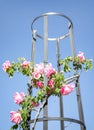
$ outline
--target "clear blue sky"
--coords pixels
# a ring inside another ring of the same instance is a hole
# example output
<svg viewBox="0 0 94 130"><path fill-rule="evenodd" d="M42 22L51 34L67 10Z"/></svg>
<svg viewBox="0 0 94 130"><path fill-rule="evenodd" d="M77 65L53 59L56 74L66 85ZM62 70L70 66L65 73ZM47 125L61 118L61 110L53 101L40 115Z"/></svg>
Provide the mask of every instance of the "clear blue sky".
<svg viewBox="0 0 94 130"><path fill-rule="evenodd" d="M16 74L11 80L2 70L2 63L7 59L11 61L15 60L19 57L24 57L30 60L31 48L31 40L32 36L31 29L31 23L34 18L39 15L48 12L54 12L63 13L71 18L72 21L74 26L74 31L73 29L76 48L76 52L80 51L79 50L84 52L86 57L94 59L94 5L94 1L92 0L87 0L89 1L84 0L80 0L78 1L74 0L68 1L70 0L53 0L55 1L47 0L7 0L0 0L0 67L0 97L1 101L0 114L0 130L9 130L10 126L12 125L9 119L9 112L12 110L17 110L18 106L15 105L13 101L13 96L15 92L16 91L20 92L21 91L25 91L26 93L26 86L28 79L20 74ZM94 124L93 119L94 121L94 107L93 103L94 95L94 68L87 73L83 72L80 79L81 90L83 106L85 121L87 129L88 130L93 130ZM75 108L74 110L75 105L73 101L74 97L73 96L75 95L70 95L69 98L65 96L65 115L69 116L70 117L78 117L78 115L76 116ZM49 114L52 114L51 113L56 116L56 114L57 108L55 111L51 105L52 103L58 105L56 100L58 99L54 97L50 104L49 102L50 107L50 111ZM51 129L58 130L59 126L58 122L53 128L51 125ZM54 34L58 33L57 29L58 31L57 24L54 28ZM69 128L71 129L67 128L67 130L76 130L71 127ZM41 53L37 59L39 60L41 56ZM39 49L38 49L37 51L39 55L40 51ZM67 51L65 49L64 52L62 50L62 54ZM50 55L52 51L53 50L50 50ZM39 130L39 126L38 128L35 130ZM67 105L69 104L70 106Z"/></svg>

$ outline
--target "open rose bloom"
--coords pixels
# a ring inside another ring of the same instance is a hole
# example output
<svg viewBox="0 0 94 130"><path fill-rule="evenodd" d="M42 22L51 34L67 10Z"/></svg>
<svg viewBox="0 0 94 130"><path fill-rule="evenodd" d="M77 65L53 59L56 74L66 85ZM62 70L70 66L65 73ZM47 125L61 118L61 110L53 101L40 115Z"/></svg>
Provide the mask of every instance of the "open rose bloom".
<svg viewBox="0 0 94 130"><path fill-rule="evenodd" d="M53 68L51 63L50 63L46 65L45 69L45 73L48 79L53 73L54 75L56 73L56 70Z"/></svg>
<svg viewBox="0 0 94 130"><path fill-rule="evenodd" d="M34 86L36 86L41 89L44 87L44 82L43 77L44 79L44 73L46 77L50 79L48 83L49 88L50 87L53 87L54 85L54 83L52 79L51 78L52 75L55 75L56 71L52 66L52 64L48 63L50 64L46 64L45 68L44 65L44 63L39 63L41 64L36 64L34 68L34 70L32 74L32 82Z"/></svg>
<svg viewBox="0 0 94 130"><path fill-rule="evenodd" d="M55 69L54 69L50 63L45 66L45 67L44 69L44 64L42 63L38 64L37 63L34 69L34 71L32 75L32 76L34 79L38 79L42 76L43 76L45 72L46 75L48 79L51 75L56 73Z"/></svg>
<svg viewBox="0 0 94 130"><path fill-rule="evenodd" d="M74 85L70 84L64 84L60 90L60 91L62 95L67 95L71 93L74 89Z"/></svg>
<svg viewBox="0 0 94 130"><path fill-rule="evenodd" d="M25 68L29 67L30 63L30 62L25 60L21 65L21 66Z"/></svg>
<svg viewBox="0 0 94 130"><path fill-rule="evenodd" d="M20 113L15 111L12 111L10 112L11 116L10 114L10 119L13 123L18 124L22 121L22 118Z"/></svg>
<svg viewBox="0 0 94 130"><path fill-rule="evenodd" d="M20 104L23 100L25 96L26 95L22 92L20 93L16 92L14 95L14 101L16 104Z"/></svg>
<svg viewBox="0 0 94 130"><path fill-rule="evenodd" d="M10 61L8 60L4 63L3 63L2 67L5 72L6 72L9 67L11 67Z"/></svg>

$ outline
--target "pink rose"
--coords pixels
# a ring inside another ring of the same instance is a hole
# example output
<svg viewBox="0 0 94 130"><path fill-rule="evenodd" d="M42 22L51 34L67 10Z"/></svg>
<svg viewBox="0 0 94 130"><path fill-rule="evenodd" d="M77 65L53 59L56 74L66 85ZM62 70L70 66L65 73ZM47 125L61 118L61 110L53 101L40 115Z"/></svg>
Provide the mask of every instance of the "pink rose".
<svg viewBox="0 0 94 130"><path fill-rule="evenodd" d="M38 64L37 63L34 69L35 72L37 72L42 75L43 73L44 75L44 64L42 63Z"/></svg>
<svg viewBox="0 0 94 130"><path fill-rule="evenodd" d="M53 86L54 88L54 81L52 79L48 81L48 86L52 88Z"/></svg>
<svg viewBox="0 0 94 130"><path fill-rule="evenodd" d="M34 107L38 107L39 105L39 103L37 102L32 102L32 106Z"/></svg>
<svg viewBox="0 0 94 130"><path fill-rule="evenodd" d="M35 79L39 79L41 76L41 74L36 71L32 73L33 78Z"/></svg>
<svg viewBox="0 0 94 130"><path fill-rule="evenodd" d="M21 64L21 66L26 67L27 67L31 64L29 63L31 62L25 61Z"/></svg>
<svg viewBox="0 0 94 130"><path fill-rule="evenodd" d="M45 72L48 79L51 75L56 73L55 69L51 66L53 65L49 63L49 64L46 65Z"/></svg>
<svg viewBox="0 0 94 130"><path fill-rule="evenodd" d="M43 83L40 81L39 80L36 84L41 90L43 87Z"/></svg>
<svg viewBox="0 0 94 130"><path fill-rule="evenodd" d="M48 82L48 84L47 84L49 89L47 90L47 94L51 94L52 90L53 91L54 86L54 82L51 78Z"/></svg>
<svg viewBox="0 0 94 130"><path fill-rule="evenodd" d="M80 51L79 52L77 56L82 63L85 59L84 54L84 53Z"/></svg>
<svg viewBox="0 0 94 130"><path fill-rule="evenodd" d="M22 120L21 114L20 113L15 111L11 111L10 113L11 115L10 116L10 120L14 123L19 124Z"/></svg>
<svg viewBox="0 0 94 130"><path fill-rule="evenodd" d="M10 61L7 60L5 63L3 63L2 67L5 72L6 72L9 67L11 67Z"/></svg>
<svg viewBox="0 0 94 130"><path fill-rule="evenodd" d="M22 92L20 93L16 92L14 95L14 101L16 104L20 104L23 100L25 96L26 95Z"/></svg>
<svg viewBox="0 0 94 130"><path fill-rule="evenodd" d="M70 84L64 84L60 90L60 91L62 95L66 95L70 93L74 90L74 85Z"/></svg>

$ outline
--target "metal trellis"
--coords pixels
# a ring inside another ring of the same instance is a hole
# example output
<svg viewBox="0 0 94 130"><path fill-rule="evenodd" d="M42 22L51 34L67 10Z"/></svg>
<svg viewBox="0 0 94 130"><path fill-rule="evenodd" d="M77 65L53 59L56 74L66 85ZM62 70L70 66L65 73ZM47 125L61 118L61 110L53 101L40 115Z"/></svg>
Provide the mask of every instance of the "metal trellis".
<svg viewBox="0 0 94 130"><path fill-rule="evenodd" d="M69 37L70 41L72 57L74 57L76 55L74 43L73 30L73 24L70 18L65 15L60 13L50 12L48 13L46 13L39 16L34 19L31 25L32 35L32 44L31 57L31 61L34 62L35 62L36 45L37 39L38 38L42 39L44 43L44 53L43 51L44 58L44 67L48 62L48 41L54 41L56 44L56 48L57 64L57 68L59 73L61 71L60 68L59 62L60 58L60 41L68 37ZM48 114L48 101L46 104L43 110L43 116L42 118L38 118L37 122L43 122L43 130L48 130L48 122L51 121L59 121L60 123L60 130L65 130L64 122L66 121L78 124L79 126L80 124L80 130L86 130L86 127L84 122L84 118L82 104L80 89L79 78L80 75L77 74L77 72L75 72L76 74L72 77L68 79L67 80L68 83L74 81L75 81L76 91L77 100L78 108L79 120L77 119L70 118L64 117L64 111L63 107L64 105L63 101L63 97L60 97L59 99L60 115L59 117L49 117ZM68 23L68 32L65 34L59 37L53 37L55 38L48 37L48 18L49 16L53 16L57 17L58 16L64 18ZM40 19L40 18L44 18L44 22L43 24L44 30L44 34L43 36L37 33L37 31L34 25L36 22L36 21ZM47 79L44 73L44 84L46 87L47 83ZM34 122L34 119L33 119L28 122L31 124ZM32 87L31 88L32 90Z"/></svg>

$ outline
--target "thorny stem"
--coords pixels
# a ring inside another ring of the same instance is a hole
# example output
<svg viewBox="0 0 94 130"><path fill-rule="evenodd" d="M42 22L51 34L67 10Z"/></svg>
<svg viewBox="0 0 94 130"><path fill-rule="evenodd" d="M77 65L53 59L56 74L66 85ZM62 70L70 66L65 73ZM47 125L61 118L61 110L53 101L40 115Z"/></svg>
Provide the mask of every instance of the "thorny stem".
<svg viewBox="0 0 94 130"><path fill-rule="evenodd" d="M33 127L32 125L32 130L34 130L39 116L41 111L44 107L47 102L48 96L46 96L44 101L38 110L34 120Z"/></svg>
<svg viewBox="0 0 94 130"><path fill-rule="evenodd" d="M28 95L31 95L32 93L32 88L31 79L27 85L28 85ZM28 110L29 114L29 116L27 120L28 130L30 130L30 124L28 124L28 120L29 122L31 118L31 111Z"/></svg>

